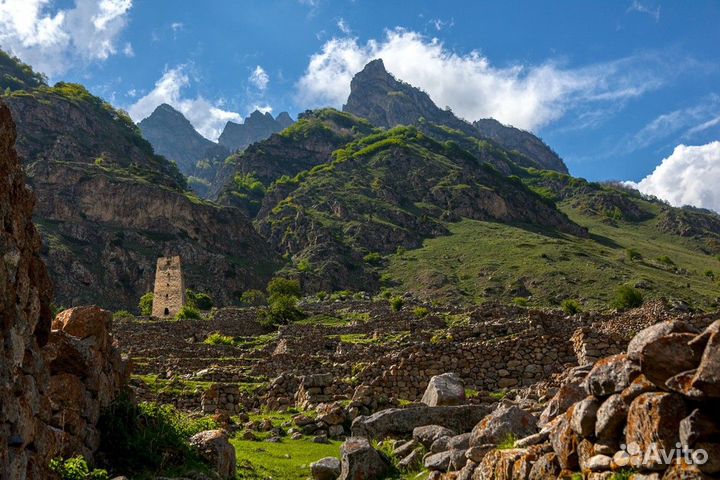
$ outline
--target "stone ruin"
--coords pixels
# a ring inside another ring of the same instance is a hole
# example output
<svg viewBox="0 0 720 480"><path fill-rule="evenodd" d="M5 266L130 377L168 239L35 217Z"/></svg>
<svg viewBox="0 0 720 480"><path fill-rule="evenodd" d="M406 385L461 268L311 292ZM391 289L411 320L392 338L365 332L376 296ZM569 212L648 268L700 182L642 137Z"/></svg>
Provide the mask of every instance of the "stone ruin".
<svg viewBox="0 0 720 480"><path fill-rule="evenodd" d="M170 257L160 257L157 262L155 280L152 316L157 317L174 317L182 308L186 304L185 291L185 286L180 255Z"/></svg>

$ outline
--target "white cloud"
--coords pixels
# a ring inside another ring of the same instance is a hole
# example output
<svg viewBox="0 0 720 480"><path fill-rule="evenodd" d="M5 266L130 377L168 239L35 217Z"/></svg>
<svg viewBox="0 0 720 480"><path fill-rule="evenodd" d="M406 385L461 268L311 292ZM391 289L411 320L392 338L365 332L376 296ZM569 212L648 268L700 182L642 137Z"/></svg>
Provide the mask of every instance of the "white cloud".
<svg viewBox="0 0 720 480"><path fill-rule="evenodd" d="M62 74L78 61L84 62L101 61L117 53L116 43L127 22L127 14L132 6L132 0L75 0L74 7L65 9L53 9L51 0L0 0L0 45L37 69L51 76Z"/></svg>
<svg viewBox="0 0 720 480"><path fill-rule="evenodd" d="M249 82L262 92L266 90L268 86L270 80L269 76L265 70L258 64L248 78Z"/></svg>
<svg viewBox="0 0 720 480"><path fill-rule="evenodd" d="M157 82L152 90L129 107L128 111L133 120L138 122L151 114L157 106L163 103L167 103L183 113L200 134L211 140L216 141L225 125L229 121L241 122L242 118L240 114L222 109L222 101L213 102L200 96L193 98L186 98L182 96L182 90L190 84L190 79L186 71L186 66L182 65L175 68L167 70Z"/></svg>
<svg viewBox="0 0 720 480"><path fill-rule="evenodd" d="M251 108L249 113L251 113L256 110L264 114L267 113L272 113L273 109L271 106L267 105L258 105L256 104Z"/></svg>
<svg viewBox="0 0 720 480"><path fill-rule="evenodd" d="M661 164L648 176L636 184L628 182L643 193L656 196L667 201L674 206L690 205L714 210L720 212L720 163L720 141L715 141L704 145L696 146L678 145L670 156L662 160Z"/></svg>
<svg viewBox="0 0 720 480"><path fill-rule="evenodd" d="M349 25L344 18L340 18L337 22L337 26L338 28L343 34L348 35L351 33L351 29Z"/></svg>
<svg viewBox="0 0 720 480"><path fill-rule="evenodd" d="M352 77L374 58L382 58L387 69L398 78L425 90L440 107L450 106L456 114L469 120L492 117L504 123L531 130L537 129L563 116L572 107L595 106L627 101L662 85L662 76L657 72L658 66L667 65L667 60L646 56L632 57L576 69L568 69L553 61L533 66L518 65L506 67L496 67L476 50L466 54L458 54L448 49L436 38L429 39L418 33L397 28L387 31L383 40L371 40L362 46L355 37L333 38L324 44L321 51L313 55L303 76L298 83L298 102L308 107L341 106L348 97Z"/></svg>
<svg viewBox="0 0 720 480"><path fill-rule="evenodd" d="M128 57L134 57L135 54L134 51L132 44L128 42L124 45L123 50L123 54Z"/></svg>
<svg viewBox="0 0 720 480"><path fill-rule="evenodd" d="M173 22L170 26L174 33L175 32L176 32L183 29L184 28L184 24L181 22Z"/></svg>
<svg viewBox="0 0 720 480"><path fill-rule="evenodd" d="M649 16L655 20L655 22L658 22L660 18L660 7L659 5L654 9L644 4L637 0L633 0L626 12L635 12L645 14Z"/></svg>

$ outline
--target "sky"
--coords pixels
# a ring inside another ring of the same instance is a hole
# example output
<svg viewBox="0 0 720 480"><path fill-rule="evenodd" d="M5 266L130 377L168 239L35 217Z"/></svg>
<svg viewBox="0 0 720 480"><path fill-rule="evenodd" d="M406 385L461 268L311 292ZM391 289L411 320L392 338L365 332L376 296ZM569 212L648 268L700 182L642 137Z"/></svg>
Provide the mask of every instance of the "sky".
<svg viewBox="0 0 720 480"><path fill-rule="evenodd" d="M572 175L594 180L622 180L677 205L689 204L720 210L720 23L720 1L680 2L644 0L486 1L252 0L0 0L0 46L48 75L52 82L63 80L81 83L139 121L163 101L182 111L202 135L215 140L228 120L239 122L253 110L296 113L321 106L341 107L349 92L350 78L372 58L382 58L391 74L425 90L440 107L448 106L465 120L491 117L537 134L564 159Z"/></svg>

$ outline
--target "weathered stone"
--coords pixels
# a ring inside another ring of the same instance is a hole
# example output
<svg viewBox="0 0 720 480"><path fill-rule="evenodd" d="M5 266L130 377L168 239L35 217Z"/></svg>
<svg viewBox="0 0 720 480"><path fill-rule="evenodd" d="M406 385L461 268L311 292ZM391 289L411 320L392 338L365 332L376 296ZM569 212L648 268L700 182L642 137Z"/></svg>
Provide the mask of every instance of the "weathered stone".
<svg viewBox="0 0 720 480"><path fill-rule="evenodd" d="M653 445L659 450L669 451L675 447L675 443L679 440L679 425L681 421L687 414L687 407L685 401L680 395L669 393L656 393L643 394L636 398L630 406L627 417L626 440L626 445L636 444L640 452L646 452ZM651 459L650 465L640 465L649 470L659 469L661 465Z"/></svg>
<svg viewBox="0 0 720 480"><path fill-rule="evenodd" d="M465 464L459 472L458 470L455 480L472 480L473 474L477 466L477 463L470 460L467 460Z"/></svg>
<svg viewBox="0 0 720 480"><path fill-rule="evenodd" d="M559 464L562 470L572 470L577 469L579 465L577 448L579 441L577 436L570 426L570 421L569 419L572 414L572 410L569 410L554 427L550 434L550 441L557 458Z"/></svg>
<svg viewBox="0 0 720 480"><path fill-rule="evenodd" d="M686 464L682 462L681 463L675 464L671 466L667 469L662 477L662 480L704 480L711 478L703 473L698 466Z"/></svg>
<svg viewBox="0 0 720 480"><path fill-rule="evenodd" d="M423 461L424 467L429 470L441 471L443 472L447 471L450 463L451 457L451 451L445 451L443 452L435 453L427 455Z"/></svg>
<svg viewBox="0 0 720 480"><path fill-rule="evenodd" d="M639 365L625 354L617 354L600 360L596 362L586 379L586 389L588 394L598 397L606 397L615 393L618 393L625 389L640 373Z"/></svg>
<svg viewBox="0 0 720 480"><path fill-rule="evenodd" d="M553 452L551 453L547 453L539 457L537 461L533 464L527 480L544 480L556 478L561 469L557 459L557 455Z"/></svg>
<svg viewBox="0 0 720 480"><path fill-rule="evenodd" d="M334 457L325 457L310 465L313 480L334 480L339 477L341 469L340 460Z"/></svg>
<svg viewBox="0 0 720 480"><path fill-rule="evenodd" d="M430 453L437 453L451 449L448 445L449 439L452 437L447 436L443 436L433 441L429 449Z"/></svg>
<svg viewBox="0 0 720 480"><path fill-rule="evenodd" d="M550 429L544 430L537 433L524 437L520 439L515 442L515 448L525 448L539 444L545 442L549 437Z"/></svg>
<svg viewBox="0 0 720 480"><path fill-rule="evenodd" d="M467 449L462 449L452 448L449 450L450 454L450 463L448 469L451 470L459 470L467 463L467 459L465 455Z"/></svg>
<svg viewBox="0 0 720 480"><path fill-rule="evenodd" d="M472 430L470 441L470 446L477 446L485 444L498 444L503 441L511 435L518 437L523 437L537 432L537 420L533 415L512 404L506 404L502 403L493 412L481 420Z"/></svg>
<svg viewBox="0 0 720 480"><path fill-rule="evenodd" d="M471 434L470 432L457 435L449 438L447 444L449 448L460 449L468 449L469 445Z"/></svg>
<svg viewBox="0 0 720 480"><path fill-rule="evenodd" d="M112 313L95 306L84 306L71 308L63 311L58 314L53 321L52 326L52 330L60 330L79 339L85 339L89 337L96 337L103 341L106 339L112 323Z"/></svg>
<svg viewBox="0 0 720 480"><path fill-rule="evenodd" d="M574 379L576 380L563 384L558 391L548 403L541 415L538 424L539 427L544 428L547 423L566 411L569 407L587 396L587 394L583 386L583 380L579 378Z"/></svg>
<svg viewBox="0 0 720 480"><path fill-rule="evenodd" d="M460 377L453 373L443 373L445 374L435 376L431 378L420 402L430 406L461 405L465 402L465 392L464 385Z"/></svg>
<svg viewBox="0 0 720 480"><path fill-rule="evenodd" d="M478 465L473 475L473 480L513 480L513 468L515 463L526 451L523 449L510 449L508 450L493 450L488 453Z"/></svg>
<svg viewBox="0 0 720 480"><path fill-rule="evenodd" d="M366 438L355 437L351 437L342 444L341 451L341 469L340 480L373 480L382 478L386 474L390 467L388 460L372 447Z"/></svg>
<svg viewBox="0 0 720 480"><path fill-rule="evenodd" d="M686 446L691 447L697 442L702 442L718 438L720 438L720 421L715 417L698 409L694 409L691 413L680 422L679 431L679 436L681 444Z"/></svg>
<svg viewBox="0 0 720 480"><path fill-rule="evenodd" d="M397 447L393 451L393 455L397 458L403 458L416 449L420 444L415 440L410 440L403 443Z"/></svg>
<svg viewBox="0 0 720 480"><path fill-rule="evenodd" d="M473 446L470 447L466 450L465 455L467 459L476 463L480 463L487 453L494 449L496 445L486 444L487 445Z"/></svg>
<svg viewBox="0 0 720 480"><path fill-rule="evenodd" d="M631 384L621 392L621 396L624 402L628 405L639 395L657 390L657 386L648 380L645 376L641 374L633 380Z"/></svg>
<svg viewBox="0 0 720 480"><path fill-rule="evenodd" d="M442 425L456 432L466 432L472 429L488 412L488 407L481 405L464 405L462 406L442 406L438 407L420 406L405 408L394 408L383 410L369 416L360 416L353 421L351 429L354 436L363 436L369 438L380 438L390 435L403 435L410 434L417 426L432 425Z"/></svg>
<svg viewBox="0 0 720 480"><path fill-rule="evenodd" d="M592 396L590 396L575 404L572 416L570 420L570 425L574 432L583 437L587 437L593 435L595 432L595 427L597 416L597 411L600 406L600 401Z"/></svg>
<svg viewBox="0 0 720 480"><path fill-rule="evenodd" d="M686 333L694 331L687 323L677 320L668 320L656 324L646 328L637 333L628 344L627 353L631 358L639 359L642 349L648 344L664 336L675 333Z"/></svg>
<svg viewBox="0 0 720 480"><path fill-rule="evenodd" d="M720 398L720 320L717 320L707 328L703 335L708 338L701 360L691 384L693 389L698 390L707 397L712 398Z"/></svg>
<svg viewBox="0 0 720 480"><path fill-rule="evenodd" d="M665 388L665 381L683 371L695 369L700 361L700 354L687 344L696 337L689 333L674 333L656 339L644 345L639 354L641 369L646 378L661 388Z"/></svg>
<svg viewBox="0 0 720 480"><path fill-rule="evenodd" d="M585 469L589 470L593 472L599 472L606 471L610 470L612 462L612 458L608 456L604 455L594 455L584 462Z"/></svg>
<svg viewBox="0 0 720 480"><path fill-rule="evenodd" d="M422 453L420 449L416 449L411 451L404 456L399 458L403 458L398 462L398 468L410 471L414 470L422 465Z"/></svg>
<svg viewBox="0 0 720 480"><path fill-rule="evenodd" d="M427 448L428 448L437 440L442 437L450 437L455 435L455 432L449 429L439 425L425 425L427 426L416 427L412 432L413 439L417 441Z"/></svg>
<svg viewBox="0 0 720 480"><path fill-rule="evenodd" d="M625 423L628 410L628 407L620 394L614 394L609 397L602 403L597 412L595 428L595 435L598 439L609 440L615 442L621 433Z"/></svg>
<svg viewBox="0 0 720 480"><path fill-rule="evenodd" d="M225 432L221 430L208 430L196 434L190 438L190 443L206 460L212 467L215 472L223 479L234 479L236 475L236 455L234 447L231 445Z"/></svg>

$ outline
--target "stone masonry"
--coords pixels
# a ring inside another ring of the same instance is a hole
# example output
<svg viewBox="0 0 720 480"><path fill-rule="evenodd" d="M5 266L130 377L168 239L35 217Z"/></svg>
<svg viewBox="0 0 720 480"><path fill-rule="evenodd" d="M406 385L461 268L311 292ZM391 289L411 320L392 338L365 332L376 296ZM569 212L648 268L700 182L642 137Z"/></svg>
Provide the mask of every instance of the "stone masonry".
<svg viewBox="0 0 720 480"><path fill-rule="evenodd" d="M152 315L155 317L174 317L185 304L185 288L182 270L181 260L179 256L159 258L157 262L154 291L154 295Z"/></svg>

